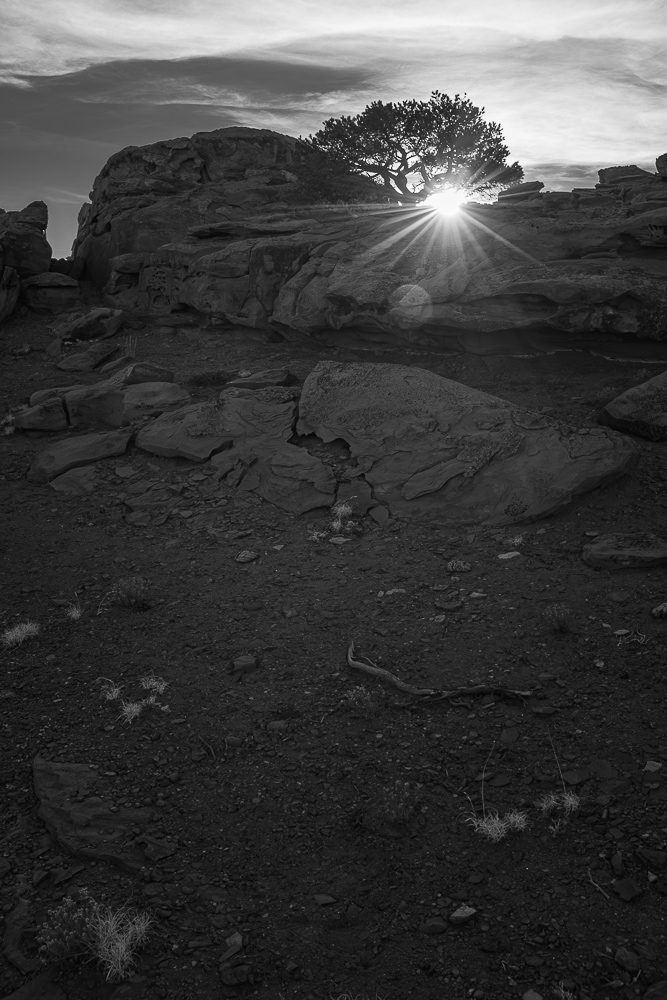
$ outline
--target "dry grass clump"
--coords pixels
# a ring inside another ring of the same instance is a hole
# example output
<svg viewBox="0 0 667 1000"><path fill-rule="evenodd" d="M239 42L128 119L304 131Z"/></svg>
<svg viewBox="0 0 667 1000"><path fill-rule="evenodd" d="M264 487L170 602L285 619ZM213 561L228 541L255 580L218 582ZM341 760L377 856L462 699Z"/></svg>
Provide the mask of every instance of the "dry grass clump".
<svg viewBox="0 0 667 1000"><path fill-rule="evenodd" d="M97 903L84 888L78 894L78 898L67 897L60 906L48 912L48 917L37 935L41 955L46 962L71 960L88 956L98 961L102 967L107 981L118 981L128 978L134 966L136 952L146 939L154 919L147 913L141 913L125 906L115 910L103 903Z"/></svg>
<svg viewBox="0 0 667 1000"><path fill-rule="evenodd" d="M566 605L560 604L552 604L545 609L544 615L554 632L561 634L566 634L572 632L572 618L570 609Z"/></svg>
<svg viewBox="0 0 667 1000"><path fill-rule="evenodd" d="M29 638L37 636L40 631L40 624L30 621L26 621L20 623L5 630L0 638L5 648L13 648L20 645Z"/></svg>
<svg viewBox="0 0 667 1000"><path fill-rule="evenodd" d="M144 690L148 690L157 694L163 694L169 686L169 682L164 679L153 674L140 678L140 683Z"/></svg>
<svg viewBox="0 0 667 1000"><path fill-rule="evenodd" d="M468 798L473 810L466 818L465 822L473 827L475 832L479 833L487 839L495 843L500 842L511 832L520 832L526 829L528 820L527 814L514 808L508 811L501 817L496 809L486 809L484 787L486 770L495 745L495 740L482 770L481 791L482 817L477 816L476 811L469 797Z"/></svg>
<svg viewBox="0 0 667 1000"><path fill-rule="evenodd" d="M379 790L370 804L370 811L374 816L397 825L405 824L414 816L419 799L418 790L408 782L397 779L395 782Z"/></svg>
<svg viewBox="0 0 667 1000"><path fill-rule="evenodd" d="M346 527L348 519L352 512L352 505L347 502L338 502L331 508L332 518L330 529L337 533L341 531Z"/></svg>
<svg viewBox="0 0 667 1000"><path fill-rule="evenodd" d="M123 688L115 682L107 678L98 678L104 682L100 691L100 697L107 701L115 701L119 699L122 692Z"/></svg>
<svg viewBox="0 0 667 1000"><path fill-rule="evenodd" d="M342 702L344 706L355 714L360 714L365 716L374 714L380 706L383 695L377 690L370 691L362 685L351 688L343 697Z"/></svg>

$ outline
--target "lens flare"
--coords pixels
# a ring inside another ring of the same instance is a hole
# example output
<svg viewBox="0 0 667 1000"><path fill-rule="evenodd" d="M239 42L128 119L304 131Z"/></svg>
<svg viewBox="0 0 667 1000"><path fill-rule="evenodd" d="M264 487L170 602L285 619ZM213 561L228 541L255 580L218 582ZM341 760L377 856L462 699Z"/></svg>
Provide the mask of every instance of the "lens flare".
<svg viewBox="0 0 667 1000"><path fill-rule="evenodd" d="M461 205L466 198L466 192L462 190L453 188L448 188L431 195L425 200L424 204L443 215L450 216L455 215L459 210Z"/></svg>

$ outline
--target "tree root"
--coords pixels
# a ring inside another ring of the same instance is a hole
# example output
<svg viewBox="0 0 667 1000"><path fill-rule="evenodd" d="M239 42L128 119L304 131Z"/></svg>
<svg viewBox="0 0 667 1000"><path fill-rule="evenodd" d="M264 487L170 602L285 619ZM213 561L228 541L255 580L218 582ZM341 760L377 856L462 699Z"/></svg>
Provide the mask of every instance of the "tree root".
<svg viewBox="0 0 667 1000"><path fill-rule="evenodd" d="M385 680L401 691L417 697L427 698L434 702L472 696L480 696L490 694L500 697L508 697L523 700L531 697L532 691L521 691L500 686L478 685L458 688L450 690L423 688L418 688L404 682L389 671L377 666L367 658L363 658L364 662L355 658L355 642L351 640L346 655L347 663L350 668L360 670L372 676Z"/></svg>

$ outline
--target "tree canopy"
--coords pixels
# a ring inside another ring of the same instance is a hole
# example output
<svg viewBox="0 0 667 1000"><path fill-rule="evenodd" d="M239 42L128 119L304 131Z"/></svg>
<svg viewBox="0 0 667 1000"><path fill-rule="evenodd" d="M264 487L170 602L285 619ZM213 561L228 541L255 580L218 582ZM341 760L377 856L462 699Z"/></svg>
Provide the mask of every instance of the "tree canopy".
<svg viewBox="0 0 667 1000"><path fill-rule="evenodd" d="M455 187L471 192L490 193L520 181L524 172L518 162L508 164L509 149L505 144L501 125L483 120L484 108L475 107L465 94L452 97L434 90L428 101L407 100L399 103L374 101L358 115L327 119L319 131L305 140L313 147L332 156L355 172L369 177L399 200L417 202L444 188Z"/></svg>

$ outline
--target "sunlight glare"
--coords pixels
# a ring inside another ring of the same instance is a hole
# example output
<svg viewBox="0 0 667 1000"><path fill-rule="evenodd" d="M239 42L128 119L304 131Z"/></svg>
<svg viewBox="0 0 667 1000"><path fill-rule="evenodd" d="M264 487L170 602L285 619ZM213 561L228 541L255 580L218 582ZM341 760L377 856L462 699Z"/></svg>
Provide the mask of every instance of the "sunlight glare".
<svg viewBox="0 0 667 1000"><path fill-rule="evenodd" d="M431 194L423 203L441 214L448 216L455 215L459 210L461 205L466 198L466 192L460 189L450 188Z"/></svg>

